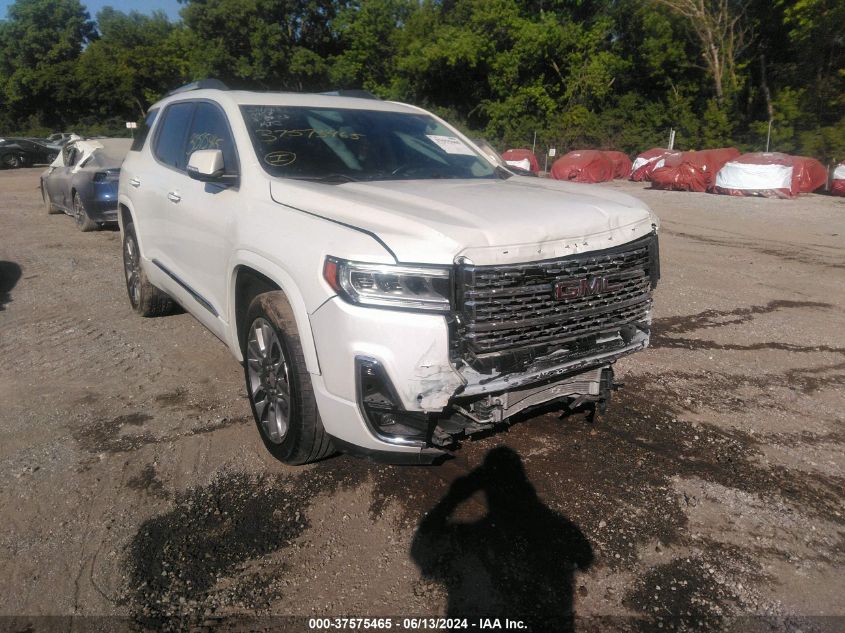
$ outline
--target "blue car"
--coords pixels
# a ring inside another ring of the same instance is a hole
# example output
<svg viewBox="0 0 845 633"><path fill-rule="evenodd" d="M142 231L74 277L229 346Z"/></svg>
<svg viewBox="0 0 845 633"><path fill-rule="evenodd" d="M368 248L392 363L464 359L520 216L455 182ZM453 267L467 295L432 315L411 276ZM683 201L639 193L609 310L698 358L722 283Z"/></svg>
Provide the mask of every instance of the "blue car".
<svg viewBox="0 0 845 633"><path fill-rule="evenodd" d="M84 232L91 231L107 224L117 222L117 195L120 167L132 143L131 139L113 139L103 138L78 140L67 143L59 155L41 177L41 190L46 209L49 214L65 213L74 218L79 229Z"/></svg>

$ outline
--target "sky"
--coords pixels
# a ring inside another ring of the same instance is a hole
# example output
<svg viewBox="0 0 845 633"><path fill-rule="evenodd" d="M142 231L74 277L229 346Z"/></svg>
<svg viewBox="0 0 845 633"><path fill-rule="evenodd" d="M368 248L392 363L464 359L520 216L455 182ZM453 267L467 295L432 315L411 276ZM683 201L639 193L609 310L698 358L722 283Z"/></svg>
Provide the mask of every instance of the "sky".
<svg viewBox="0 0 845 633"><path fill-rule="evenodd" d="M177 0L81 0L81 2L87 9L93 19L97 12L105 6L111 6L116 9L126 12L133 11L137 11L143 13L150 13L155 10L162 10L173 20L178 19L180 6ZM0 0L0 19L5 19L8 6L13 4L14 0Z"/></svg>

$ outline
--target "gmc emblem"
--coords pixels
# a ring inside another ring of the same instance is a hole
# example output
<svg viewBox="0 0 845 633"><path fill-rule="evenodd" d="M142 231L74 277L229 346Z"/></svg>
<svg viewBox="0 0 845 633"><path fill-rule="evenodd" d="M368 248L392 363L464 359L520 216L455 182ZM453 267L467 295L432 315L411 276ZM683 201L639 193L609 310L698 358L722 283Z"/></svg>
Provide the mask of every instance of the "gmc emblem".
<svg viewBox="0 0 845 633"><path fill-rule="evenodd" d="M574 299L587 296L597 295L618 290L622 288L622 283L613 283L607 277L601 276L568 280L556 283L554 287L554 295L557 300L563 300Z"/></svg>

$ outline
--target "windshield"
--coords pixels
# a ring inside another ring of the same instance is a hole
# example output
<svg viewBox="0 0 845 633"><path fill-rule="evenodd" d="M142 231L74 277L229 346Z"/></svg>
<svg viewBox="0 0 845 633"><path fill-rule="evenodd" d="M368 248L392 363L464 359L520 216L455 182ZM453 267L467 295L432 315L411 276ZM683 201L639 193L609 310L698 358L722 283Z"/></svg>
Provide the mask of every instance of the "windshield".
<svg viewBox="0 0 845 633"><path fill-rule="evenodd" d="M363 110L281 106L242 106L241 109L260 163L267 172L274 176L338 182L365 180L395 180L455 178L496 178L494 168L448 129L428 115Z"/></svg>

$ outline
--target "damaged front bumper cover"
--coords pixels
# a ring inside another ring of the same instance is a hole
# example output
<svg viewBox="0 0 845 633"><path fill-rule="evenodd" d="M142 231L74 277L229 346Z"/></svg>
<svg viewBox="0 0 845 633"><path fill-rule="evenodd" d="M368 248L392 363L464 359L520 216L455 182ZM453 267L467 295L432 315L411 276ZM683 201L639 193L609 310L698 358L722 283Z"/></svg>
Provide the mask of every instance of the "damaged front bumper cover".
<svg viewBox="0 0 845 633"><path fill-rule="evenodd" d="M556 362L554 357L542 359L522 372L495 376L479 374L466 365L459 372L465 382L456 388L450 383L451 393L438 394L448 403L441 411L407 411L383 367L375 358L356 356L356 383L359 408L372 433L381 440L392 445L421 448L413 463L431 463L448 454L441 449L451 447L462 437L493 429L497 425L507 422L518 413L555 401L566 399L572 409L586 402L605 403L613 387L612 364L621 357L644 349L649 343L649 331L638 329L636 333L621 345L583 357ZM395 461L387 454L380 457L386 461Z"/></svg>

